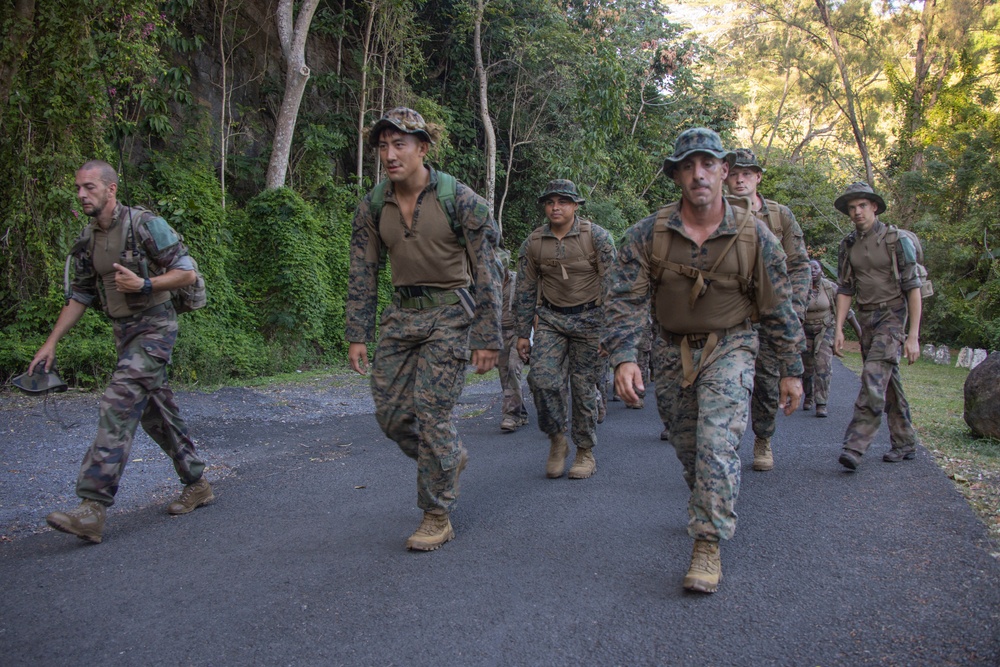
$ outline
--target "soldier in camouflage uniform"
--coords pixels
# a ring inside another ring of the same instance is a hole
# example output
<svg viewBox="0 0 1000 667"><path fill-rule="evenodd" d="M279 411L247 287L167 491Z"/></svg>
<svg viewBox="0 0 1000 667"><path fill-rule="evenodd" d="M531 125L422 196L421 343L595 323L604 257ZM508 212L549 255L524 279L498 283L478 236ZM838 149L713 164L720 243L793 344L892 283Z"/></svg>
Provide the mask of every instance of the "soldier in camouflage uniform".
<svg viewBox="0 0 1000 667"><path fill-rule="evenodd" d="M749 198L755 214L779 240L786 254L786 268L791 287L792 306L799 319L803 319L811 282L809 262L801 229L790 209L772 200L761 197L757 191L764 171L751 149L736 149L736 161L726 180L727 187L731 195ZM779 394L779 364L776 351L767 337L762 337L756 362L755 383L751 403L751 425L755 434L753 470L765 472L774 468L771 438L774 433Z"/></svg>
<svg viewBox="0 0 1000 667"><path fill-rule="evenodd" d="M528 423L528 414L523 400L522 383L523 362L518 353L516 345L517 338L513 305L517 274L509 268L510 253L506 251L499 251L504 273L502 293L502 331L503 345L498 362L499 377L503 394L502 407L503 416L500 426L501 431L509 433Z"/></svg>
<svg viewBox="0 0 1000 667"><path fill-rule="evenodd" d="M812 410L815 404L815 417L824 418L828 417L827 404L832 366L836 296L837 285L822 276L822 267L818 261L812 260L810 264L812 280L803 326L806 337L806 349L803 355L804 372L803 377L804 400L803 409L807 411ZM861 329L853 310L849 310L848 319L860 339Z"/></svg>
<svg viewBox="0 0 1000 667"><path fill-rule="evenodd" d="M876 217L886 210L885 201L866 183L852 183L835 202L835 207L854 221L855 229L841 241L838 254L838 287L834 350L838 354L844 345L843 326L853 299L857 302L858 318L862 329L861 346L864 363L861 380L862 384L855 406L853 417L846 430L839 462L848 470L856 470L862 457L880 427L883 410L887 413L892 447L882 458L887 462L898 462L914 458L917 441L898 368L901 352L911 365L920 357L919 328L922 310L916 248L909 238L892 230ZM894 237L895 257L891 251Z"/></svg>
<svg viewBox="0 0 1000 667"><path fill-rule="evenodd" d="M615 256L614 244L605 229L576 215L578 207L585 202L572 181L559 179L550 181L538 199L547 219L546 223L532 232L519 250L519 278L515 298L519 353L524 361L532 364L527 378L534 398L540 429L550 438L550 451L545 472L550 479L563 476L569 446L565 435L567 410L566 388L569 383L572 402L571 422L572 438L578 450L567 476L572 479L589 478L597 470L592 448L596 445L596 425L598 409L596 390L601 370L599 343L604 324L604 305L607 275ZM533 345L528 337L536 314Z"/></svg>
<svg viewBox="0 0 1000 667"><path fill-rule="evenodd" d="M499 233L487 203L467 186L424 164L425 157L439 130L411 109L399 107L388 112L369 129L368 142L377 149L388 178L362 199L353 220L345 330L351 367L360 374L368 369L367 342L374 339L380 257L387 251L395 293L381 317L380 334L371 367L371 386L379 426L417 465L418 506L424 511L423 521L405 545L412 550L431 551L455 537L449 517L459 495L459 477L469 458L450 416L463 388L466 366L471 362L480 374L495 368L501 346L501 277L497 250ZM454 197L443 197L449 189Z"/></svg>
<svg viewBox="0 0 1000 667"><path fill-rule="evenodd" d="M118 358L118 364L100 401L97 437L85 456L75 491L83 499L79 507L67 512L51 512L46 519L49 526L93 543L101 543L107 508L113 504L138 424L169 456L184 487L178 499L167 505L169 514L185 514L215 499L210 485L203 475L205 465L198 457L167 380L167 370L178 329L176 315L171 304L170 291L196 282L196 270L179 235L161 218L145 210L126 207L117 201L118 176L107 162L95 160L85 163L76 174L77 196L84 212L92 219L72 248L75 270L70 296L50 335L29 366L29 374L38 366L48 371L54 363L57 343L81 318L89 305L99 306L112 321ZM122 255L135 246L145 257L147 271L144 275L138 262L129 266Z"/></svg>
<svg viewBox="0 0 1000 667"><path fill-rule="evenodd" d="M617 390L625 401L636 399L636 389L643 389L641 372L636 362L636 346L653 298L661 335L655 346L656 399L666 401L671 438L690 490L688 532L695 541L690 567L682 585L688 590L709 593L716 591L721 580L720 540L731 539L736 527L735 501L738 495L741 469L737 448L745 431L759 335L772 338L780 365L780 402L788 415L801 399L801 324L792 307L784 251L765 225L745 209L745 200L723 198L722 185L735 156L723 149L719 135L706 127L683 131L676 140L674 155L665 159L664 170L682 190L682 200L644 219L627 231L611 276L604 347L610 352ZM760 313L760 328L751 326L755 309Z"/></svg>

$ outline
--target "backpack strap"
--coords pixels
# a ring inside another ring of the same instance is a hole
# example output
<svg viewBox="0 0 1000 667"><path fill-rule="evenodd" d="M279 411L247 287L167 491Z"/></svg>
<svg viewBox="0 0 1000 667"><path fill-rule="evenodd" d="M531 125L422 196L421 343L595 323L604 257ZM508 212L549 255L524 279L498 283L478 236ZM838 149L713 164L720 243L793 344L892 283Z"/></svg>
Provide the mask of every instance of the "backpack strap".
<svg viewBox="0 0 1000 667"><path fill-rule="evenodd" d="M665 261L669 254L671 241L673 236L667 226L667 222L676 212L678 208L678 203L672 203L659 209L654 224L652 250L652 254L650 258L650 274L654 290L659 283L665 266Z"/></svg>
<svg viewBox="0 0 1000 667"><path fill-rule="evenodd" d="M779 208L779 204L772 200L766 199L764 200L768 207L768 219L770 229L780 241L783 237L784 232L781 223Z"/></svg>
<svg viewBox="0 0 1000 667"><path fill-rule="evenodd" d="M892 265L894 280L898 285L900 278L900 274L897 256L897 248L899 236L899 229L894 225L888 225L886 233L884 238L886 242L886 247L889 252Z"/></svg>

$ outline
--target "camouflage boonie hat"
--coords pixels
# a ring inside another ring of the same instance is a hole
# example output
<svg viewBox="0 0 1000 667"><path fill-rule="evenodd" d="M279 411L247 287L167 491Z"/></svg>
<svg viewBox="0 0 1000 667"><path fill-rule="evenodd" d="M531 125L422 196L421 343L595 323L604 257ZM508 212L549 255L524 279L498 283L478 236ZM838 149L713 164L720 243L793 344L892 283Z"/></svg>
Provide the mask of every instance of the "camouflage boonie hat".
<svg viewBox="0 0 1000 667"><path fill-rule="evenodd" d="M663 168L665 173L670 176L677 164L693 153L706 153L720 159L724 159L732 168L736 157L735 153L726 150L723 146L720 136L713 129L700 127L686 130L681 133L675 141L673 156L665 158Z"/></svg>
<svg viewBox="0 0 1000 667"><path fill-rule="evenodd" d="M875 203L876 207L875 215L879 215L885 211L887 207L883 199L865 182L855 182L846 187L844 192L835 200L834 205L841 213L848 215L848 211L847 206L850 201L862 198L867 199Z"/></svg>
<svg viewBox="0 0 1000 667"><path fill-rule="evenodd" d="M373 147L377 147L381 132L388 127L407 134L414 134L419 136L424 140L432 144L434 143L427 128L427 124L421 115L414 110L406 107L397 107L387 112L370 127L368 134L368 143Z"/></svg>
<svg viewBox="0 0 1000 667"><path fill-rule="evenodd" d="M539 204L543 203L545 199L554 194L562 195L571 199L578 204L584 204L585 200L580 194L574 182L564 179L556 179L549 182L544 190L537 200Z"/></svg>
<svg viewBox="0 0 1000 667"><path fill-rule="evenodd" d="M28 394L43 394L49 392L65 392L68 388L67 384L63 382L55 370L41 371L36 368L36 372L32 374L25 373L12 379L12 384L19 389Z"/></svg>
<svg viewBox="0 0 1000 667"><path fill-rule="evenodd" d="M733 166L753 169L763 173L767 170L761 167L756 156L751 149L743 148L738 148L735 152L735 163Z"/></svg>

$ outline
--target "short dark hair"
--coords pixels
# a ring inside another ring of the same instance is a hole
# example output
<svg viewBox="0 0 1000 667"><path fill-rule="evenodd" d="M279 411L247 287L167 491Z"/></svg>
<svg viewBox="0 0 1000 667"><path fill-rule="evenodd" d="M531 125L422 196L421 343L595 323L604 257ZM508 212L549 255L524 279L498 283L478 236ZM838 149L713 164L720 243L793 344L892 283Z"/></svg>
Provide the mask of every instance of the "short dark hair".
<svg viewBox="0 0 1000 667"><path fill-rule="evenodd" d="M116 170L106 161L94 159L88 161L81 166L78 171L91 170L97 170L100 175L100 179L105 185L118 184L118 176Z"/></svg>

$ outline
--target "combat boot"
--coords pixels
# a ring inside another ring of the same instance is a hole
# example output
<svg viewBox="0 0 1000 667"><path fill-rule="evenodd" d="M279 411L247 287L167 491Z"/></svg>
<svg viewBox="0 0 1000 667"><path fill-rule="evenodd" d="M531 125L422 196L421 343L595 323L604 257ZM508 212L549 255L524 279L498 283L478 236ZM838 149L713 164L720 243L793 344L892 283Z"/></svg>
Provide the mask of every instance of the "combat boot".
<svg viewBox="0 0 1000 667"><path fill-rule="evenodd" d="M814 403L811 398L806 398L803 402L803 411L809 411L813 409Z"/></svg>
<svg viewBox="0 0 1000 667"><path fill-rule="evenodd" d="M564 433L557 433L549 436L551 442L549 455L546 468L546 475L550 478L558 478L562 476L565 469L565 462L568 452L568 443Z"/></svg>
<svg viewBox="0 0 1000 667"><path fill-rule="evenodd" d="M507 415L502 420L500 426L500 430L506 433L515 432L521 425L519 419L511 415Z"/></svg>
<svg viewBox="0 0 1000 667"><path fill-rule="evenodd" d="M839 463L846 468L852 471L856 470L860 465L862 454L851 449L844 448L838 460Z"/></svg>
<svg viewBox="0 0 1000 667"><path fill-rule="evenodd" d="M915 450L913 449L893 448L883 456L883 461L893 463L900 462L904 460L911 460L915 458Z"/></svg>
<svg viewBox="0 0 1000 667"><path fill-rule="evenodd" d="M202 477L197 481L185 486L179 497L168 505L167 512L172 515L179 515L191 512L197 508L210 502L215 498L211 487L206 478Z"/></svg>
<svg viewBox="0 0 1000 667"><path fill-rule="evenodd" d="M84 499L78 507L67 512L56 511L49 514L46 518L48 525L57 530L73 535L88 542L96 544L102 542L102 535L106 517L106 506L94 500Z"/></svg>
<svg viewBox="0 0 1000 667"><path fill-rule="evenodd" d="M588 478L596 472L596 460L591 449L585 449L577 447L575 459L568 473L568 478L573 479L583 479Z"/></svg>
<svg viewBox="0 0 1000 667"><path fill-rule="evenodd" d="M774 466L772 449L770 443L770 438L755 437L754 445L752 469L756 471L768 471L772 470Z"/></svg>
<svg viewBox="0 0 1000 667"><path fill-rule="evenodd" d="M696 540L694 544L690 567L683 581L683 589L690 591L704 593L715 593L722 580L722 573L719 543L702 540Z"/></svg>
<svg viewBox="0 0 1000 667"><path fill-rule="evenodd" d="M827 418L828 416L827 406L824 404L817 404L816 409L815 416L818 418Z"/></svg>
<svg viewBox="0 0 1000 667"><path fill-rule="evenodd" d="M406 542L406 548L410 550L423 551L432 551L437 549L447 542L453 540L455 535L447 513L437 513L425 512L421 524Z"/></svg>
<svg viewBox="0 0 1000 667"><path fill-rule="evenodd" d="M597 412L597 423L599 424L603 423L606 417L606 406L600 401L598 401Z"/></svg>
<svg viewBox="0 0 1000 667"><path fill-rule="evenodd" d="M664 423L664 428L661 432L659 438L662 441L670 441L670 429L668 425Z"/></svg>

